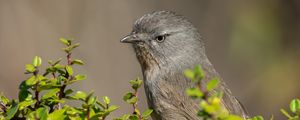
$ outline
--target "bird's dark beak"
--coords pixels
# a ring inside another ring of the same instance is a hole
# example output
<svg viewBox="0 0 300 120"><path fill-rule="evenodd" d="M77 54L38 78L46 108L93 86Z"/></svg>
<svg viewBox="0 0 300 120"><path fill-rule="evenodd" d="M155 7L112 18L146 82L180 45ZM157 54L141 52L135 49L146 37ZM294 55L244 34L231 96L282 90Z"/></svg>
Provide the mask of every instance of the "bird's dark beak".
<svg viewBox="0 0 300 120"><path fill-rule="evenodd" d="M140 39L139 35L133 34L131 34L126 36L119 41L122 43L135 43L144 42L144 41Z"/></svg>

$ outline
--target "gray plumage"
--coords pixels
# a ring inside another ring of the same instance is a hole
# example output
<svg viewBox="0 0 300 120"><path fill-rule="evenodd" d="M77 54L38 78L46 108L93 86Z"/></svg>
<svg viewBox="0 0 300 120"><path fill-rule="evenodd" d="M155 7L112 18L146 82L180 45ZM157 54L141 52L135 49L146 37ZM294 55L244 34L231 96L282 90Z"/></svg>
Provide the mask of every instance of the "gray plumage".
<svg viewBox="0 0 300 120"><path fill-rule="evenodd" d="M193 85L183 74L184 70L193 68L197 65L200 64L205 71L206 77L202 84L205 85L207 81L215 77L220 77L210 62L205 53L204 44L196 28L184 17L173 12L167 11L158 11L143 16L135 22L131 34L123 38L120 42L127 43L132 43L134 49L139 62L141 64L144 80L144 85L149 107L154 109L153 119L158 120L198 120L197 111L199 110L198 103L185 95L185 90ZM247 116L242 106L232 94L223 81L221 80L220 84L216 91L221 91L225 94L222 99L222 103L230 113L236 114L245 117Z"/></svg>

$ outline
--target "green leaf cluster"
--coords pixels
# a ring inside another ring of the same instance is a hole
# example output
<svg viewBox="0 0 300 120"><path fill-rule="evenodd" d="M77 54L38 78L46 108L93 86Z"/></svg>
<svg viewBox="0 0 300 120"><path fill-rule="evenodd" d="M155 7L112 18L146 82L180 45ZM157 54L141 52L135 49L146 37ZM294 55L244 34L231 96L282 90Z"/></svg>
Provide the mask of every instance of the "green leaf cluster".
<svg viewBox="0 0 300 120"><path fill-rule="evenodd" d="M123 96L123 100L129 104L131 104L133 108L133 110L132 114L124 114L124 115L120 117L115 119L116 120L147 120L150 116L153 111L152 109L148 109L141 113L139 109L137 108L138 96L138 90L141 86L142 84L142 80L138 78L134 80L130 80L129 84L130 83L133 90L133 92L128 92Z"/></svg>
<svg viewBox="0 0 300 120"><path fill-rule="evenodd" d="M203 70L200 65L197 65L193 70L189 69L185 71L184 72L185 76L189 79L195 84L194 87L189 88L186 90L186 94L194 99L197 99L199 102L199 106L200 110L199 110L197 115L201 118L205 120L211 120L209 119L216 120L243 120L243 118L239 116L231 114L222 106L221 101L222 97L222 93L214 90L218 85L220 81L216 78L209 80L205 86L202 85L204 78L205 80L205 75ZM212 93L214 94L209 94Z"/></svg>
<svg viewBox="0 0 300 120"><path fill-rule="evenodd" d="M218 87L219 81L217 78L214 78L208 81L207 80L206 86L202 86L202 82L205 78L205 75L203 70L202 70L201 66L197 65L193 70L189 69L185 71L184 72L185 76L195 84L194 87L189 88L186 90L186 94L191 97L199 100L199 104L200 110L199 110L197 115L202 119L207 120L241 120L245 119L240 116L235 115L228 112L221 103L222 97L222 93L214 89ZM285 115L288 120L299 120L300 110L300 100L298 99L293 99L290 103L289 107L290 109L290 113L283 109L279 110L281 111L283 115ZM261 116L252 116L254 117L246 118L248 120L263 120L265 119ZM273 116L269 119L273 120Z"/></svg>
<svg viewBox="0 0 300 120"><path fill-rule="evenodd" d="M286 116L288 120L299 120L300 110L300 100L296 98L297 99L294 99L291 101L289 106L290 110L291 113L290 113L283 109L279 110L283 113L282 114Z"/></svg>
<svg viewBox="0 0 300 120"><path fill-rule="evenodd" d="M32 64L25 64L25 73L29 74L28 78L19 85L19 94L18 99L14 99L10 100L3 95L0 95L0 120L18 119L39 120L104 120L105 118L120 107L112 104L109 97L105 96L100 99L91 92L87 93L83 91L78 91L68 87L70 85L86 79L86 76L82 74L77 74L74 69L74 65L84 65L83 61L79 59L73 59L71 56L73 50L80 45L77 43L73 44L73 40L64 38L60 38L60 41L66 46L62 49L66 54L65 64L62 63L63 59L61 58L55 61L49 60L48 63L49 65L45 71L40 70L42 63L42 58L38 56L34 56ZM152 112L152 110L147 110L141 114L139 113L137 108L134 109L137 114L126 114L121 117L115 119L130 120L135 120L135 118L138 114L138 120L144 120L148 118ZM136 91L141 87L142 79L130 80L131 87ZM136 94L127 100L130 105L137 105L137 96ZM69 106L66 101L74 101L80 104L80 106Z"/></svg>

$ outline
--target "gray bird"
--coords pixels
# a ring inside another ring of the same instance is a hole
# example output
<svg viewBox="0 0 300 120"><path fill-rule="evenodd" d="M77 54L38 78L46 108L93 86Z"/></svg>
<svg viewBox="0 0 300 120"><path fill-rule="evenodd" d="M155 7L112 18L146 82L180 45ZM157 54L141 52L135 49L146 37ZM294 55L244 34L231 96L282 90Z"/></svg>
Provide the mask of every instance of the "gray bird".
<svg viewBox="0 0 300 120"><path fill-rule="evenodd" d="M205 53L204 43L196 28L184 17L173 12L167 11L158 11L143 16L137 20L134 24L132 32L121 40L122 43L132 43L135 52L142 69L144 81L144 85L149 107L155 110L151 117L155 120L200 120L197 116L197 112L199 109L198 103L185 94L185 90L194 85L185 77L183 73L184 70L194 68L195 66L200 64L205 72L206 77L202 84L205 85L207 81L215 77L220 77L210 62ZM224 94L222 100L222 105L231 113L242 116L245 118L247 115L239 101L235 98L222 80L220 80L219 86L215 91L222 91Z"/></svg>

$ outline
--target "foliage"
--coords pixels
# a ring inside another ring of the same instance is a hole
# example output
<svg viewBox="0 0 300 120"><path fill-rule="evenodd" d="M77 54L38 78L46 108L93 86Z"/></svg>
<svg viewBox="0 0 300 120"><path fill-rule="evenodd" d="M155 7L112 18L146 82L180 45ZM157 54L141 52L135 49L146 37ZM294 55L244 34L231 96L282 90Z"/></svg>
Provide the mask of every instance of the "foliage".
<svg viewBox="0 0 300 120"><path fill-rule="evenodd" d="M85 65L82 60L71 58L73 50L81 44L77 43L73 44L73 40L62 38L59 40L66 46L62 49L66 54L66 62L64 65L61 58L54 61L48 61L49 66L46 69L42 75L40 69L43 60L38 56L34 57L32 64L25 64L25 74L29 74L28 78L19 85L19 94L18 99L14 99L10 100L3 95L0 95L0 120L18 119L39 120L103 120L114 111L118 109L118 106L111 104L110 98L106 96L101 97L101 99L92 92L77 91L68 87L70 85L86 79L85 75L76 73L73 67L76 65ZM196 86L186 89L186 94L194 99L199 100L199 105L200 109L197 115L204 120L243 120L242 117L229 113L221 104L222 92L213 90L219 85L219 80L215 78L209 81L206 86L202 87L201 82L205 77L204 72L199 65L192 70L186 70L184 73ZM123 97L124 101L132 106L132 113L125 114L120 117L113 119L116 120L147 120L153 111L154 110L148 109L142 112L138 109L138 91L142 84L142 80L138 78L129 82L132 88L132 92L127 92ZM300 99L293 99L290 104L290 113L283 109L280 110L287 118L289 120L299 120L300 108ZM80 103L80 106L75 106L67 105L68 101L74 101ZM263 120L263 116L255 116L247 120ZM270 120L274 120L272 116Z"/></svg>
<svg viewBox="0 0 300 120"><path fill-rule="evenodd" d="M211 95L207 93L211 92L214 88L216 88L219 82L218 79L215 78L209 81L205 87L201 87L201 82L205 77L204 71L202 70L201 66L198 65L192 70L189 69L184 72L185 76L191 80L195 85L195 87L189 88L186 90L186 94L191 97L200 101L199 104L200 108L201 108L198 112L198 116L203 119L206 120L243 120L243 118L239 116L231 114L224 108L221 104L222 93L218 91ZM290 104L290 109L291 113L289 113L285 110L283 109L279 110L286 116L288 120L299 120L300 110L300 100L298 99L293 99ZM265 119L261 116L254 116L250 118L247 118L247 120L263 120ZM269 119L273 120L273 116Z"/></svg>
<svg viewBox="0 0 300 120"><path fill-rule="evenodd" d="M134 80L130 80L130 83L133 90L133 92L129 92L123 96L123 100L129 104L131 104L133 108L133 113L131 114L124 114L124 115L120 117L115 119L116 120L129 120L127 119L134 120L147 120L150 116L153 111L152 109L148 109L142 113L141 113L139 109L137 109L138 95L138 90L141 86L142 84L142 80L141 80L138 78Z"/></svg>
<svg viewBox="0 0 300 120"><path fill-rule="evenodd" d="M199 117L204 119L205 120L242 120L244 119L236 115L231 114L221 105L221 101L222 93L220 92L212 92L212 90L218 86L219 80L215 78L209 81L205 87L202 87L201 82L205 77L204 71L202 70L201 66L197 65L194 69L195 70L187 70L183 73L195 84L195 87L189 88L186 90L186 94L194 99L200 100L199 101L199 105L201 109L197 112ZM214 93L212 95L208 94L210 93Z"/></svg>
<svg viewBox="0 0 300 120"><path fill-rule="evenodd" d="M62 64L62 59L61 58L55 61L48 61L49 66L42 75L39 67L42 65L42 61L41 57L37 56L34 57L32 64L25 64L25 73L30 75L27 80L22 82L19 87L20 90L18 99L10 100L3 95L0 96L0 120L18 119L53 120L79 120L83 119L90 120L103 120L111 113L120 107L111 104L109 97L105 96L100 100L98 96L94 96L92 92L77 91L73 89L68 89L69 84L70 85L86 79L86 76L82 74L77 74L73 68L76 65L82 65L85 63L81 60L71 58L72 52L75 48L79 46L79 43L73 44L73 40L62 38L60 40L66 47L62 49L66 54L66 64ZM130 96L124 100L134 106L134 112L131 114L125 114L120 118L116 118L116 120L146 120L152 112L152 110L147 110L141 114L137 108L137 104L138 98L136 94L142 83L141 79L131 80L130 83L135 92ZM69 101L74 101L80 103L80 106L71 106L65 103ZM128 94L124 95L128 97Z"/></svg>
<svg viewBox="0 0 300 120"><path fill-rule="evenodd" d="M291 113L289 113L285 110L283 109L279 110L289 119L287 120L299 120L300 110L300 100L298 99L293 99L290 103L290 109Z"/></svg>

